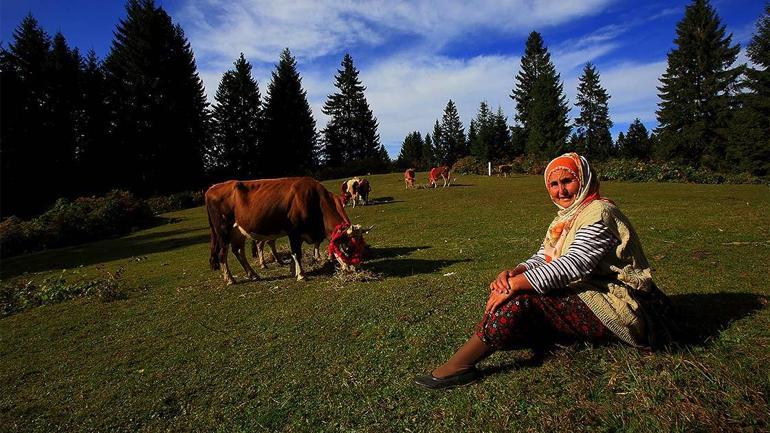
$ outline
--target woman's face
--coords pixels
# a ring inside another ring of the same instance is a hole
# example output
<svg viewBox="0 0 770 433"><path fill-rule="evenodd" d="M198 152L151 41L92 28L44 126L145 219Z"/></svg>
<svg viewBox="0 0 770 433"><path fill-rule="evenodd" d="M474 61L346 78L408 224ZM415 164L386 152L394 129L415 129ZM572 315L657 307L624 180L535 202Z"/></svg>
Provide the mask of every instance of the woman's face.
<svg viewBox="0 0 770 433"><path fill-rule="evenodd" d="M565 208L569 207L575 200L580 187L579 180L570 172L566 170L558 169L551 173L548 179L547 189L553 202L556 203Z"/></svg>

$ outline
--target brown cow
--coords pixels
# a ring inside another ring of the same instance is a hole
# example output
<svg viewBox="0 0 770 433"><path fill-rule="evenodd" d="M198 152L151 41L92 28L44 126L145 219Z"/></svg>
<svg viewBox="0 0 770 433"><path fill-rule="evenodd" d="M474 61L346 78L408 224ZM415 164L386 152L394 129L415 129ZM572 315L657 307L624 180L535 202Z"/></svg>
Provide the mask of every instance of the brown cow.
<svg viewBox="0 0 770 433"><path fill-rule="evenodd" d="M358 185L356 196L357 201L364 205L369 205L369 195L371 191L371 186L368 179L363 178ZM355 201L354 206L355 208Z"/></svg>
<svg viewBox="0 0 770 433"><path fill-rule="evenodd" d="M447 187L450 183L450 170L449 166L441 166L439 167L435 167L430 170L429 177L429 185L434 188L437 186L437 181L440 176L444 182L443 187Z"/></svg>
<svg viewBox="0 0 770 433"><path fill-rule="evenodd" d="M414 182L415 180L415 169L413 168L408 168L404 173L404 179L406 187L405 189L414 188L415 188Z"/></svg>
<svg viewBox="0 0 770 433"><path fill-rule="evenodd" d="M361 262L365 243L362 236L366 231L351 224L339 200L316 180L307 177L243 181L232 180L214 185L206 191L205 200L211 232L211 248L210 263L213 270L221 269L226 283L231 285L234 281L227 263L228 245L232 247L233 252L251 280L259 277L245 258L245 238L260 240L273 240L288 235L293 262L291 275L302 281L305 277L301 265L302 252L301 247L303 241L318 246L326 238L330 238L330 254L339 262L343 269L353 268Z"/></svg>
<svg viewBox="0 0 770 433"><path fill-rule="evenodd" d="M497 167L498 171L498 176L508 177L507 176L512 173L513 166L510 164L502 164Z"/></svg>

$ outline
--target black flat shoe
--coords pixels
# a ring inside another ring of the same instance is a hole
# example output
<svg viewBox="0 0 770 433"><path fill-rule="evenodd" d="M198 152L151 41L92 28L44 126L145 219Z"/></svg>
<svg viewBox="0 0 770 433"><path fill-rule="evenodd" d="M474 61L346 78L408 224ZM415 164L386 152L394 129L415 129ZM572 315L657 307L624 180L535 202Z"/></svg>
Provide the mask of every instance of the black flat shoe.
<svg viewBox="0 0 770 433"><path fill-rule="evenodd" d="M414 381L416 384L425 388L435 390L446 389L471 384L479 380L481 373L475 368L471 368L470 370L442 378L436 378L431 374L427 375L417 376Z"/></svg>

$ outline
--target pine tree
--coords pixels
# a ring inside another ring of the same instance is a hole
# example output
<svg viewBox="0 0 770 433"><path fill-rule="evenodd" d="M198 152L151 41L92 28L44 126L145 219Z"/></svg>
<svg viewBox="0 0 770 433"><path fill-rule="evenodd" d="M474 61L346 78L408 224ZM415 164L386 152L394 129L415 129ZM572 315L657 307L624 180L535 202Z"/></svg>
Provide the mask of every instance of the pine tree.
<svg viewBox="0 0 770 433"><path fill-rule="evenodd" d="M763 15L757 22L755 31L747 47L747 53L755 67L746 68L745 79L742 84L747 91L740 96L741 107L737 110L731 123L728 135L728 148L726 154L728 163L735 171L746 172L759 176L770 176L770 3L767 3Z"/></svg>
<svg viewBox="0 0 770 433"><path fill-rule="evenodd" d="M725 36L725 29L708 0L695 0L686 7L684 18L677 24L675 44L676 48L669 52L667 68L661 79L659 109L657 113L661 157L695 165L703 165L710 168L722 168L725 154L725 130L731 109L735 105L734 94L737 78L741 72L741 67L731 68L740 49L738 45L731 45L732 35Z"/></svg>
<svg viewBox="0 0 770 433"><path fill-rule="evenodd" d="M79 189L81 193L103 193L111 188L109 173L114 162L110 154L107 142L108 120L106 98L107 93L104 73L101 65L94 51L89 49L82 72L82 84L81 88L83 105L78 128L81 132L76 153L77 172L85 174L80 176Z"/></svg>
<svg viewBox="0 0 770 433"><path fill-rule="evenodd" d="M608 101L610 97L600 83L600 77L594 65L589 62L584 66L583 73L579 80L576 106L580 107L580 115L575 120L574 125L577 131L579 147L577 151L588 158L601 160L609 157L612 151L612 139L610 131L613 125L609 117Z"/></svg>
<svg viewBox="0 0 770 433"><path fill-rule="evenodd" d="M434 124L432 139L432 152L433 156L432 165L434 166L442 164L445 164L448 159L448 150L445 146L445 142L441 126L437 119Z"/></svg>
<svg viewBox="0 0 770 433"><path fill-rule="evenodd" d="M507 122L507 118L503 112L502 107L498 107L497 112L491 116L491 141L490 152L491 160L500 161L511 158L513 154L511 147L511 136L509 127Z"/></svg>
<svg viewBox="0 0 770 433"><path fill-rule="evenodd" d="M82 60L77 49L71 51L62 33L57 33L54 37L48 64L49 68L48 77L50 110L49 114L50 128L47 133L49 137L39 150L46 157L40 160L42 171L52 178L59 179L56 185L57 196L66 196L71 194L77 186L77 177L75 173L75 157L79 139L78 120L82 111L83 102L80 88L82 84L81 72Z"/></svg>
<svg viewBox="0 0 770 433"><path fill-rule="evenodd" d="M420 133L416 131L410 133L406 136L402 145L401 150L396 162L397 166L401 169L412 168L418 168L422 166L424 142Z"/></svg>
<svg viewBox="0 0 770 433"><path fill-rule="evenodd" d="M203 177L202 152L207 139L208 121L203 85L197 73L194 55L181 27L173 24L171 18L162 7L156 7L153 0L129 0L126 6L127 16L118 23L111 49L104 63L108 86L108 101L112 125L109 138L115 160L122 161L114 167L115 180L112 185L126 187L141 194L165 193L202 186ZM183 167L183 170L172 170L171 167Z"/></svg>
<svg viewBox="0 0 770 433"><path fill-rule="evenodd" d="M444 159L442 163L450 165L462 157L467 156L469 153L467 149L464 131L457 109L453 101L450 99L445 108L440 129L440 141L441 147L444 151Z"/></svg>
<svg viewBox="0 0 770 433"><path fill-rule="evenodd" d="M378 125L365 97L364 93L366 89L362 84L359 78L359 72L355 67L351 56L346 53L341 63L342 69L338 70L335 76L335 86L339 92L329 96L322 110L330 119L323 131L323 154L326 165L330 167L339 167L357 161L358 170L369 171L375 171L382 170L388 162L387 154L380 143L377 131Z"/></svg>
<svg viewBox="0 0 770 433"><path fill-rule="evenodd" d="M521 62L521 69L516 78L516 84L511 97L516 103L517 114L515 119L521 123L525 136L525 154L539 158L548 158L563 152L565 148L565 142L569 132L567 121L568 106L559 75L551 61L550 56L539 33L533 31L528 38Z"/></svg>
<svg viewBox="0 0 770 433"><path fill-rule="evenodd" d="M44 188L42 182L50 183L49 173L39 170L41 158L45 158L43 151L48 144L50 125L50 105L49 66L51 41L49 36L31 15L27 15L13 33L13 42L0 53L0 106L3 118L0 124L0 177L0 207L3 216L15 215L26 216L42 210L56 197L49 188ZM35 194L28 193L35 190Z"/></svg>
<svg viewBox="0 0 770 433"><path fill-rule="evenodd" d="M430 133L425 135L425 137L422 152L421 164L414 168L423 169L429 169L433 167L435 163L435 150L432 137Z"/></svg>
<svg viewBox="0 0 770 433"><path fill-rule="evenodd" d="M643 160L651 160L651 142L646 128L642 122L637 118L631 123L624 137L622 131L618 141L618 153L621 158L633 158Z"/></svg>
<svg viewBox="0 0 770 433"><path fill-rule="evenodd" d="M492 155L493 123L492 114L488 107L486 101L481 101L476 118L471 121L471 126L469 127L468 142L471 154L480 161L485 162L492 160Z"/></svg>
<svg viewBox="0 0 770 433"><path fill-rule="evenodd" d="M318 164L317 145L317 137L314 119L296 67L296 61L287 47L282 52L268 88L263 114L264 118L261 159L264 165L264 175L272 177L310 174Z"/></svg>
<svg viewBox="0 0 770 433"><path fill-rule="evenodd" d="M252 179L259 176L262 163L258 156L258 142L262 117L261 100L258 84L251 75L252 67L242 53L234 63L234 68L224 73L215 96L216 103L213 108L212 119L213 140L209 155L211 159L209 170L219 179L235 178L240 179Z"/></svg>

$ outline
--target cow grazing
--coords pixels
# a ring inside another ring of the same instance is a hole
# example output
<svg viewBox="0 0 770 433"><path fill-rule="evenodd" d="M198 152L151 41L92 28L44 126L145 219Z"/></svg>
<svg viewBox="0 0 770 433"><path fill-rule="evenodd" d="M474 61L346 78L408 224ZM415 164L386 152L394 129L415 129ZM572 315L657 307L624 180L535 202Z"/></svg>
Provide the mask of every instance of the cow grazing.
<svg viewBox="0 0 770 433"><path fill-rule="evenodd" d="M498 171L498 176L508 177L507 176L512 173L513 166L509 164L502 164L497 167Z"/></svg>
<svg viewBox="0 0 770 433"><path fill-rule="evenodd" d="M414 181L415 183L415 170L412 168L408 168L404 173L405 189L415 188Z"/></svg>
<svg viewBox="0 0 770 433"><path fill-rule="evenodd" d="M340 202L316 180L306 177L243 181L232 180L214 185L206 191L205 200L211 234L211 246L210 263L213 270L221 269L226 283L231 284L235 282L227 264L228 245L231 249L251 280L259 278L245 257L245 239L270 241L288 235L293 262L291 274L301 281L305 278L301 264L302 253L301 248L303 241L319 246L324 239L330 239L329 255L339 262L343 269L354 268L361 263L365 244L362 234L367 231L351 224Z"/></svg>
<svg viewBox="0 0 770 433"><path fill-rule="evenodd" d="M369 201L369 195L371 191L371 186L368 179L362 179L359 184L357 190L357 198L360 203L364 205L368 205ZM355 202L354 205L355 208Z"/></svg>
<svg viewBox="0 0 770 433"><path fill-rule="evenodd" d="M439 177L443 179L443 187L447 187L450 183L450 168L447 166L441 166L439 167L435 167L430 170L429 177L429 185L434 188L437 186L437 181Z"/></svg>
<svg viewBox="0 0 770 433"><path fill-rule="evenodd" d="M343 206L348 206L346 205L350 202L354 208L358 199L358 191L359 185L361 181L358 177L354 177L354 178L344 181L341 187L341 194Z"/></svg>

